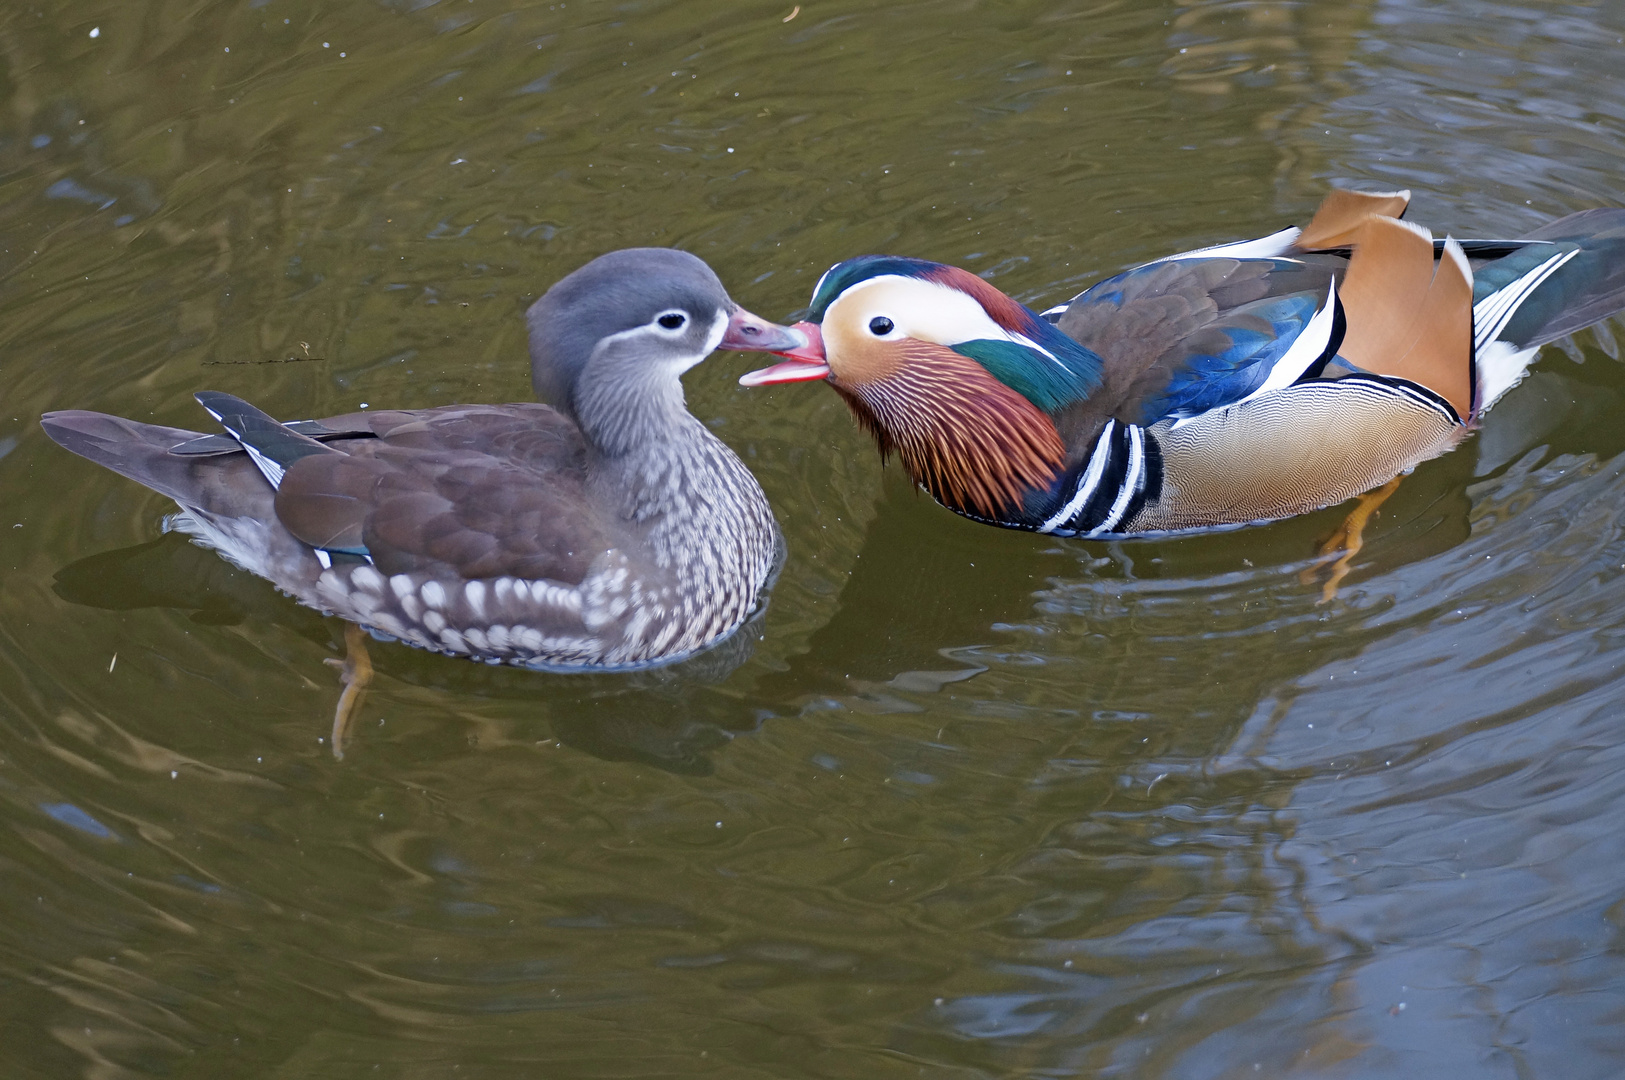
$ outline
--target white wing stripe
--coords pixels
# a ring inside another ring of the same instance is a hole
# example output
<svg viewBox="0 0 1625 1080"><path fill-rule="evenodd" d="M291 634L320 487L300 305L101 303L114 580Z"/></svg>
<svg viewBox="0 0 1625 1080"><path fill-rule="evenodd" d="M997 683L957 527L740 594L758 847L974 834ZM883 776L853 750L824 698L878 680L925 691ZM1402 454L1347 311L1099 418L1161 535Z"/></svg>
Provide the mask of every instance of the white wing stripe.
<svg viewBox="0 0 1625 1080"><path fill-rule="evenodd" d="M1163 262L1211 258L1278 258L1291 250L1301 234L1301 228L1290 227L1264 237L1251 240L1226 243L1164 257L1139 265L1148 266ZM1063 304L1056 305L1040 313L1042 318L1059 317L1066 309L1090 290L1086 289Z"/></svg>
<svg viewBox="0 0 1625 1080"><path fill-rule="evenodd" d="M1177 261L1186 259L1227 257L1234 258L1272 258L1280 255L1291 249L1302 231L1296 227L1291 227L1261 238L1207 247L1159 259L1153 262Z"/></svg>
<svg viewBox="0 0 1625 1080"><path fill-rule="evenodd" d="M1240 404L1261 395L1295 383L1325 351L1330 342L1337 305L1335 279L1330 284L1325 304L1312 318L1274 366L1263 384L1236 404Z"/></svg>
<svg viewBox="0 0 1625 1080"><path fill-rule="evenodd" d="M274 490L279 488L285 474L285 468L242 439L237 432L227 427L227 432L248 454L255 465ZM220 413L206 404L200 402L205 410L218 422L225 426Z"/></svg>
<svg viewBox="0 0 1625 1080"><path fill-rule="evenodd" d="M1108 420L1091 455L1088 466L1073 496L1066 504L1039 527L1039 532L1049 533L1075 515L1090 499L1099 483L1110 454L1110 443L1116 424L1115 420Z"/></svg>
<svg viewBox="0 0 1625 1080"><path fill-rule="evenodd" d="M1474 306L1474 317L1477 330L1475 337L1475 348L1490 340L1503 321L1502 316L1515 307L1521 297L1526 294L1531 283L1560 256L1555 255L1524 275L1486 297Z"/></svg>
<svg viewBox="0 0 1625 1080"><path fill-rule="evenodd" d="M1107 532L1116 526L1126 511L1139 485L1144 460L1143 437L1141 430L1137 425L1128 425L1127 429L1130 439L1130 458L1123 483L1107 516L1099 525L1089 531L1088 536L1096 536Z"/></svg>
<svg viewBox="0 0 1625 1080"><path fill-rule="evenodd" d="M285 475L285 468L245 441L239 440L239 444L246 450L254 464L274 489L278 489Z"/></svg>
<svg viewBox="0 0 1625 1080"><path fill-rule="evenodd" d="M1264 384L1241 399L1219 408L1237 407L1262 395L1294 384L1324 352L1329 344L1335 318L1336 301L1335 280L1330 284L1327 302L1305 327L1272 369ZM1171 429L1176 429L1208 414L1202 413L1195 416L1175 418Z"/></svg>
<svg viewBox="0 0 1625 1080"><path fill-rule="evenodd" d="M1491 341L1496 340L1524 301L1546 280L1579 252L1573 250L1553 256L1510 284L1484 298L1474 308L1474 317L1477 330L1475 337L1475 351L1483 348Z"/></svg>

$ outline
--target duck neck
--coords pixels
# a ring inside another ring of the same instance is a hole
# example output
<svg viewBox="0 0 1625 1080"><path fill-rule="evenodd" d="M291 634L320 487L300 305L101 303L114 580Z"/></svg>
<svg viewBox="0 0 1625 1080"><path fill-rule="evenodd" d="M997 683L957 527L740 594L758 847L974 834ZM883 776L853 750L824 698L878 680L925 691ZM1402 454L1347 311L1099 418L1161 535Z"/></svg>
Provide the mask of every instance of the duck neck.
<svg viewBox="0 0 1625 1080"><path fill-rule="evenodd" d="M616 380L600 377L577 385L574 405L577 418L594 451L589 460L590 482L604 504L643 533L655 564L670 568L700 563L713 564L746 539L755 548L771 530L771 516L762 490L737 456L686 409L682 387L675 371L667 377Z"/></svg>
<svg viewBox="0 0 1625 1080"><path fill-rule="evenodd" d="M691 437L696 420L687 412L683 389L677 372L667 372L631 371L632 361L622 363L601 362L582 373L574 389L572 404L576 419L587 438L602 458L611 460L663 452L673 441Z"/></svg>

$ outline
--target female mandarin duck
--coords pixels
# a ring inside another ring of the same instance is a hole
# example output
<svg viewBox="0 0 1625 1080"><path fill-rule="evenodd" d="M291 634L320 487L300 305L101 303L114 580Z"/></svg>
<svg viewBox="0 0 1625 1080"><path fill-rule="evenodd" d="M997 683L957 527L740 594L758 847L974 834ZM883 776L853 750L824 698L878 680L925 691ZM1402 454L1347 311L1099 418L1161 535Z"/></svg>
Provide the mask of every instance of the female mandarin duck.
<svg viewBox="0 0 1625 1080"><path fill-rule="evenodd" d="M967 517L1005 527L1087 537L1139 535L1249 523L1291 516L1350 499L1455 446L1519 378L1541 344L1589 325L1625 307L1625 209L1574 213L1515 241L1435 241L1427 230L1401 221L1410 193L1378 195L1334 191L1306 228L1158 260L1106 280L1040 316L965 270L915 259L868 255L839 263L822 277L813 296L806 348L786 352L787 361L741 378L745 386L826 378L888 455L895 450L912 478L945 506Z"/></svg>
<svg viewBox="0 0 1625 1080"><path fill-rule="evenodd" d="M629 668L673 661L715 643L742 625L769 579L781 541L765 495L737 456L686 410L680 375L714 350L779 351L807 344L802 334L759 319L732 302L715 274L698 257L670 249L632 249L601 256L557 282L528 311L533 383L552 404L469 405L359 413L285 425L226 393L199 393L198 400L230 433L212 436L85 411L50 412L41 423L58 444L174 499L182 508L172 525L315 608L424 649L486 661L568 670Z"/></svg>

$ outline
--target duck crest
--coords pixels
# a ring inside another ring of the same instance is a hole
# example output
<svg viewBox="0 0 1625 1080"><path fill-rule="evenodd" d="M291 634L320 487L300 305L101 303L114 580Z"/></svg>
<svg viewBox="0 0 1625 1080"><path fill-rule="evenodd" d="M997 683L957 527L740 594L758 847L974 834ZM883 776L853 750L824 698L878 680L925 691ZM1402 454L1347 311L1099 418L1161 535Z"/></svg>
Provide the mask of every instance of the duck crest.
<svg viewBox="0 0 1625 1080"><path fill-rule="evenodd" d="M852 385L830 380L862 425L875 437L884 459L895 450L912 478L948 509L994 521L1020 510L1031 490L1048 491L1063 466L1065 450L1053 422L1022 394L1004 384L979 363L948 348L919 340L902 343L905 362L883 378Z"/></svg>
<svg viewBox="0 0 1625 1080"><path fill-rule="evenodd" d="M827 271L816 286L808 320L821 324L831 305L851 288L866 281L888 277L910 278L956 292L975 302L990 321L995 336L966 336L964 340L940 337L933 339L980 364L998 381L1018 392L1044 413L1052 415L1095 391L1102 382L1103 358L985 280L962 268L915 258L869 254L843 261Z"/></svg>

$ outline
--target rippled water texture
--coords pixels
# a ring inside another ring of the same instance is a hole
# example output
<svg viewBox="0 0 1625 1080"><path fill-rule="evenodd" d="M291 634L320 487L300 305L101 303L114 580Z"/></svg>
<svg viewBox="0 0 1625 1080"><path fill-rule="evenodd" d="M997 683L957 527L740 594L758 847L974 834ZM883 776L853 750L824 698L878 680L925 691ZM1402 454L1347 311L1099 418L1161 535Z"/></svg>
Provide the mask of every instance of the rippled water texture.
<svg viewBox="0 0 1625 1080"><path fill-rule="evenodd" d="M198 426L193 389L231 390L282 416L529 397L520 312L549 282L607 248L679 244L709 259L745 306L784 319L833 260L876 249L956 261L1036 304L1151 256L1301 222L1331 183L1417 189L1412 217L1460 237L1519 233L1568 210L1625 203L1625 18L1618 5L1413 2L802 3L641 2L69 0L0 12L0 1055L6 1077L1532 1077L1615 1078L1625 1057L1625 692L1625 374L1608 327L1552 349L1463 449L1418 469L1383 510L1336 601L1323 603L1312 555L1340 514L1158 544L1060 542L968 525L914 494L819 385L739 390L748 359L722 355L688 376L690 404L758 473L785 528L791 554L751 652L640 676L563 677L496 670L388 646L346 760L325 746L343 630L178 538L160 536L163 500L48 443L38 413L75 406Z"/></svg>

